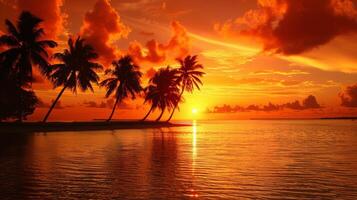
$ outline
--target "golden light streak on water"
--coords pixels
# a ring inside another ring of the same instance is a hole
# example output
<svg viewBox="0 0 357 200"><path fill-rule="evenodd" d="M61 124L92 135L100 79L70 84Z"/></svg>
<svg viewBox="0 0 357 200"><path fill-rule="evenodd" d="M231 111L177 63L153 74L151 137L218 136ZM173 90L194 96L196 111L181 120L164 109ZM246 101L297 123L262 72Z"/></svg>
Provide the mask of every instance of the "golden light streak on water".
<svg viewBox="0 0 357 200"><path fill-rule="evenodd" d="M197 156L197 121L195 120L193 120L192 127L192 156L193 164L195 167L195 160Z"/></svg>

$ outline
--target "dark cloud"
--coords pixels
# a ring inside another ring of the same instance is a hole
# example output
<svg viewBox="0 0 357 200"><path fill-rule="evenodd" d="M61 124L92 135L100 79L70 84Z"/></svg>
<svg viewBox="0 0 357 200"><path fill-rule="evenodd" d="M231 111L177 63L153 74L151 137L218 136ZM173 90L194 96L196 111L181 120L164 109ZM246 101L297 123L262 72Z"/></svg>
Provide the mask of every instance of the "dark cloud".
<svg viewBox="0 0 357 200"><path fill-rule="evenodd" d="M305 109L303 107L297 99L296 101L287 103L283 105L286 109L287 108L294 110L301 110Z"/></svg>
<svg viewBox="0 0 357 200"><path fill-rule="evenodd" d="M317 101L315 96L310 95L305 99L303 101L303 108L306 109L312 109L321 108L321 107Z"/></svg>
<svg viewBox="0 0 357 200"><path fill-rule="evenodd" d="M46 102L45 102L42 100L40 98L37 104L37 107L40 108L51 108L49 107L53 105L52 104L54 101L53 99L51 102L51 104ZM63 106L60 100L56 103L56 107L55 105L54 109L63 109L73 107L69 105Z"/></svg>
<svg viewBox="0 0 357 200"><path fill-rule="evenodd" d="M98 103L94 101L84 101L83 104L84 105L87 107L92 108L112 108L114 104L114 100L111 98L110 100L109 98L106 102L102 101L99 103Z"/></svg>
<svg viewBox="0 0 357 200"><path fill-rule="evenodd" d="M98 102L92 101L84 101L83 104L85 107L92 108L107 108L112 109L114 105L115 101L115 99L113 98L111 98L105 101ZM117 108L120 109L130 110L135 109L135 106L133 106L130 104L124 101L118 103Z"/></svg>
<svg viewBox="0 0 357 200"><path fill-rule="evenodd" d="M346 107L357 107L357 84L350 86L347 87L345 91L339 94L341 101L341 106Z"/></svg>
<svg viewBox="0 0 357 200"><path fill-rule="evenodd" d="M93 101L84 101L83 103L86 107L91 108L108 108L109 106L104 102L102 102L98 104L97 102Z"/></svg>
<svg viewBox="0 0 357 200"><path fill-rule="evenodd" d="M233 106L224 104L223 106L215 106L212 110L208 110L209 113L228 113L247 112L251 111L268 112L272 112L281 110L285 109L300 110L305 110L322 108L319 104L314 96L311 95L306 98L300 103L297 99L296 101L283 104L278 104L268 103L267 105L263 105L261 106L253 104L246 107L240 106L239 105Z"/></svg>
<svg viewBox="0 0 357 200"><path fill-rule="evenodd" d="M307 51L327 43L339 35L357 32L357 11L355 7L356 0L258 0L259 9L250 10L241 17L215 26L216 30L225 35L236 37L242 37L246 36L260 40L264 45L265 50L272 51L288 55L297 54Z"/></svg>

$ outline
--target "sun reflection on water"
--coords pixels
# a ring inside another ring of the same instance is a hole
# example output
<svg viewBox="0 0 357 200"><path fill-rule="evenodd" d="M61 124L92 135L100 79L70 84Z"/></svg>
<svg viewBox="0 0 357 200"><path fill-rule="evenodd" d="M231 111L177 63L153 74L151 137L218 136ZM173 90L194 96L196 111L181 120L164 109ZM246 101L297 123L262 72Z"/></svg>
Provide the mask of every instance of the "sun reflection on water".
<svg viewBox="0 0 357 200"><path fill-rule="evenodd" d="M194 161L197 155L197 146L196 148L197 142L197 121L195 120L193 120L192 127L192 157Z"/></svg>
<svg viewBox="0 0 357 200"><path fill-rule="evenodd" d="M193 120L192 125L192 177L193 185L194 185L195 180L194 176L195 178L196 159L197 155L197 121L195 120ZM199 197L198 193L194 188L193 186L192 187L189 192L188 196L192 198L197 198Z"/></svg>

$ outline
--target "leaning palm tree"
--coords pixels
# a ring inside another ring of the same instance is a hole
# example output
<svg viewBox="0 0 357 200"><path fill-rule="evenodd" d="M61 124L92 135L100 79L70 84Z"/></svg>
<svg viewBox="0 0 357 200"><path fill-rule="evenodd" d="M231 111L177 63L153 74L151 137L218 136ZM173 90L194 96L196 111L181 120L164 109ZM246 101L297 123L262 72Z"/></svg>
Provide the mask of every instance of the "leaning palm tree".
<svg viewBox="0 0 357 200"><path fill-rule="evenodd" d="M155 121L159 121L163 115L165 109L171 110L175 105L177 105L180 100L179 95L179 89L176 81L178 78L177 74L177 70L168 67L159 70L149 82L149 86L145 89L146 93L145 99L145 103L148 102L152 105L147 115L141 120L144 121L148 117L150 113L157 109L157 108L161 110L161 114L159 116Z"/></svg>
<svg viewBox="0 0 357 200"><path fill-rule="evenodd" d="M106 87L107 91L106 94L106 98L110 97L115 91L115 96L116 100L113 107L112 111L107 121L109 122L113 116L118 103L131 95L132 99L135 99L136 95L137 94L142 91L141 82L142 73L139 70L139 66L135 65L131 56L128 55L121 58L117 61L113 61L112 65L114 66L114 69L110 69L106 70L105 74L110 76L109 78L101 82L100 85Z"/></svg>
<svg viewBox="0 0 357 200"><path fill-rule="evenodd" d="M63 87L57 97L52 104L50 108L43 121L46 122L51 112L62 95L66 89L72 90L75 94L78 86L83 92L89 89L93 92L92 82L93 83L98 85L99 77L95 71L96 70L102 69L102 66L94 61L98 56L94 49L91 45L85 43L84 40L79 37L74 41L71 37L68 42L69 49L65 49L63 53L57 53L53 56L62 63L51 65L50 78L53 83L55 88L61 86Z"/></svg>
<svg viewBox="0 0 357 200"><path fill-rule="evenodd" d="M33 80L33 66L36 65L44 75L47 75L49 67L47 48L53 48L57 46L57 42L50 40L40 40L44 35L44 30L38 26L43 20L25 11L21 13L16 26L8 20L5 20L8 34L2 35L0 38L0 45L7 46L6 50L0 53L0 58L3 63L1 73L6 74L9 76L16 77L17 83L21 86L28 86Z"/></svg>
<svg viewBox="0 0 357 200"><path fill-rule="evenodd" d="M177 70L179 75L178 76L177 82L181 87L181 92L179 98L181 99L184 92L185 91L192 93L195 88L196 87L199 91L200 89L200 85L202 85L202 81L200 79L205 73L199 70L203 69L203 66L197 62L197 57L196 55L194 56L188 56L184 58L186 59L177 59L177 60L180 64L180 68ZM171 120L178 105L178 102L173 109L173 110L170 116L167 121L167 122Z"/></svg>

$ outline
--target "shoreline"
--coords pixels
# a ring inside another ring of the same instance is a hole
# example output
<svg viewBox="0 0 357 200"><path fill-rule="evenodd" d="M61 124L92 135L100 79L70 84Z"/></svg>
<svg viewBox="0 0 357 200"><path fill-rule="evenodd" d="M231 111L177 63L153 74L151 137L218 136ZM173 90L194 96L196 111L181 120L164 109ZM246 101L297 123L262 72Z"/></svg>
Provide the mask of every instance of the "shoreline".
<svg viewBox="0 0 357 200"><path fill-rule="evenodd" d="M25 122L21 123L15 122L0 122L0 133L12 133L41 132L59 132L82 131L109 130L130 129L153 129L162 128L177 127L192 126L192 124L183 124L166 122L144 121L145 122L137 121L115 121L111 122L97 121L92 121L90 122L49 122L45 123L41 122Z"/></svg>

